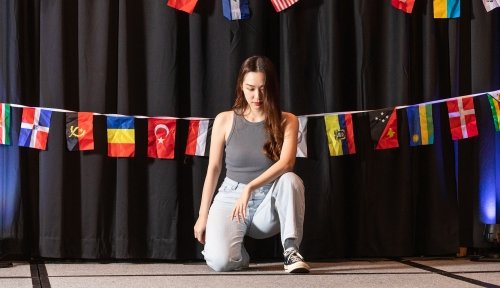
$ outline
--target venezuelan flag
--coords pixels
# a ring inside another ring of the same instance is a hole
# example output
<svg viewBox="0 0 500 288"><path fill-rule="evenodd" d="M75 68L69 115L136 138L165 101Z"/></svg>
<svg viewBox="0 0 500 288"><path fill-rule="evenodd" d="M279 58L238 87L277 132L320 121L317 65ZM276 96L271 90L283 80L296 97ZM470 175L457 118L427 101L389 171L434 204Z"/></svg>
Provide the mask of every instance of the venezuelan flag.
<svg viewBox="0 0 500 288"><path fill-rule="evenodd" d="M496 131L500 131L500 93L496 95L498 96L496 97L495 97L492 95L488 94L488 97L492 113L494 124Z"/></svg>
<svg viewBox="0 0 500 288"><path fill-rule="evenodd" d="M434 143L434 132L432 112L432 104L422 104L424 105L412 106L408 107L406 111L407 111L409 129L410 137L410 146L429 145Z"/></svg>
<svg viewBox="0 0 500 288"><path fill-rule="evenodd" d="M456 18L460 17L460 0L433 0L434 14L434 18Z"/></svg>
<svg viewBox="0 0 500 288"><path fill-rule="evenodd" d="M133 157L135 153L135 136L134 121L134 117L123 117L107 116L107 128L108 150L108 156L113 157Z"/></svg>
<svg viewBox="0 0 500 288"><path fill-rule="evenodd" d="M352 114L346 113L347 114L332 115L328 115L324 117L328 142L329 151L331 156L337 156L349 154L355 154L356 152L353 129Z"/></svg>

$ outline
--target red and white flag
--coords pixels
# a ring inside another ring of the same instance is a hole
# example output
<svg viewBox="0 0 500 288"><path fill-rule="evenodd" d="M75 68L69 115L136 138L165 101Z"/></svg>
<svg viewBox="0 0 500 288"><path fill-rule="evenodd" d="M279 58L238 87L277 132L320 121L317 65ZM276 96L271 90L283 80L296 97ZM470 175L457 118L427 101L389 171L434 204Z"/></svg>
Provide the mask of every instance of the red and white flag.
<svg viewBox="0 0 500 288"><path fill-rule="evenodd" d="M291 6L297 2L299 1L297 0L271 0L272 3L276 11L276 12L280 12L285 9Z"/></svg>
<svg viewBox="0 0 500 288"><path fill-rule="evenodd" d="M449 120L452 138L453 140L457 140L462 139L473 137L478 135L475 111L474 106L473 97L462 97L446 101L448 109Z"/></svg>
<svg viewBox="0 0 500 288"><path fill-rule="evenodd" d="M186 146L185 155L208 156L209 154L211 133L212 131L213 120L190 120L189 125L188 137Z"/></svg>
<svg viewBox="0 0 500 288"><path fill-rule="evenodd" d="M175 145L176 125L176 120L174 119L148 118L148 157L155 158L170 159L174 158Z"/></svg>

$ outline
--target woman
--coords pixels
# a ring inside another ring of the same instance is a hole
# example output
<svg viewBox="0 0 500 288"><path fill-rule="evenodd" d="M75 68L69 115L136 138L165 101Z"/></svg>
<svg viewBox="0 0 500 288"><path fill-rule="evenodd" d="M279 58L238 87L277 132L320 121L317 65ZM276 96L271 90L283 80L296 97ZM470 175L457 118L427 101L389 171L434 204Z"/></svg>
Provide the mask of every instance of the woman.
<svg viewBox="0 0 500 288"><path fill-rule="evenodd" d="M194 227L194 236L200 243L205 244L203 253L208 266L217 271L229 271L249 267L249 256L242 243L245 235L258 239L267 238L281 232L281 239L284 249L284 270L290 273L309 272L309 267L298 252L302 236L302 229L304 214L304 187L301 179L292 172L294 166L297 146L298 120L293 114L281 111L279 105L279 87L275 70L271 61L265 57L253 56L244 61L240 70L236 87L236 99L232 111L226 111L217 115L213 125L208 169L204 184L198 219ZM224 148L225 152L226 176L211 206L212 199L221 170Z"/></svg>

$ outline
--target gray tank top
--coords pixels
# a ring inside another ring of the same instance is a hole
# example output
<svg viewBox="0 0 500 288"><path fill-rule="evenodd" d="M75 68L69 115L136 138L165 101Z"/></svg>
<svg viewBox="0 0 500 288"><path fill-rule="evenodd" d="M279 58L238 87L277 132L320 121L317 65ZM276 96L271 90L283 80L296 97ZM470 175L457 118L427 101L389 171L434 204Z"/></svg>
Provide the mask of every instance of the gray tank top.
<svg viewBox="0 0 500 288"><path fill-rule="evenodd" d="M263 149L266 139L265 125L264 121L258 122L250 122L242 117L234 113L232 129L227 139L225 150L226 176L231 179L238 182L247 184L268 169L274 162L265 156Z"/></svg>

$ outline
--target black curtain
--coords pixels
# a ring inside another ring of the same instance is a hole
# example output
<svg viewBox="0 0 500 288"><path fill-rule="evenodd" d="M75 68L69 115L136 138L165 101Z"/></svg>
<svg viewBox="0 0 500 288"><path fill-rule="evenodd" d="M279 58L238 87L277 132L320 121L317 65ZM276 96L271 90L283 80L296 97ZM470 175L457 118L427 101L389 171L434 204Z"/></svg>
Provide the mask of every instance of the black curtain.
<svg viewBox="0 0 500 288"><path fill-rule="evenodd" d="M432 19L432 0L417 0L413 14L409 15L393 8L385 0L302 0L278 15L269 1L250 1L251 18L243 21L228 21L222 15L221 0L199 1L192 16L167 7L164 0L95 0L91 1L35 0L0 0L0 102L110 114L189 117L212 117L231 107L238 68L245 58L256 54L269 56L279 69L283 110L299 115L347 111L361 111L413 104L500 89L500 8L487 14L481 1L461 0L462 16L458 19ZM21 110L15 106L12 110L12 146L0 146L0 253L33 257L102 259L201 259L201 247L192 236L208 160L203 157L186 157L184 153L188 125L186 120L178 120L175 160L157 160L146 157L147 121L136 117L136 156L132 158L107 158L105 116L94 116L96 150L87 152L70 152L66 149L64 113L53 112L47 151L17 147ZM306 214L301 252L308 258L432 255L454 254L459 246L482 246L479 196L482 177L492 177L498 195L500 188L499 133L494 131L486 96L475 100L480 136L454 143L450 134L445 104L434 104L435 145L409 148L406 112L398 109L400 148L381 151L372 149L367 113L353 114L357 154L329 158L323 117L309 116L308 135L309 158L298 158L295 171L303 178L306 188ZM278 237L265 240L246 239L252 257L259 258L277 258L281 250Z"/></svg>

